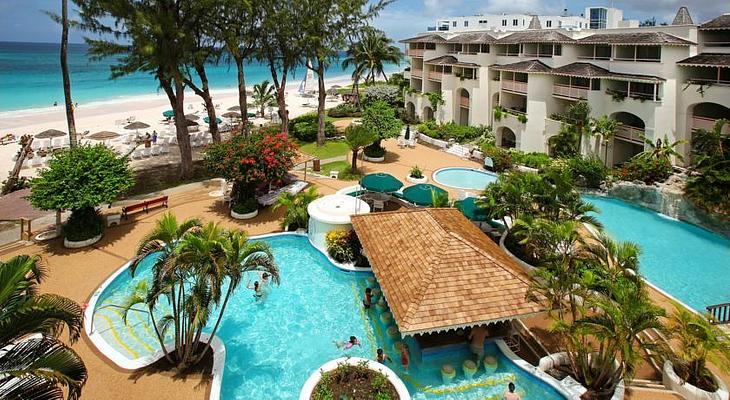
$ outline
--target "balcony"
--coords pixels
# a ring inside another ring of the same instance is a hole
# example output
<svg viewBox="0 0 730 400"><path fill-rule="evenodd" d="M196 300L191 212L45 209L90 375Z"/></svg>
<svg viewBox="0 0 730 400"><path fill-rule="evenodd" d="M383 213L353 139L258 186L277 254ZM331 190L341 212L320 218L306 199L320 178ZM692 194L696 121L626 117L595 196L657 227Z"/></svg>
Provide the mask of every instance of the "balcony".
<svg viewBox="0 0 730 400"><path fill-rule="evenodd" d="M466 97L460 97L460 106L465 108L469 108L470 106L470 98Z"/></svg>
<svg viewBox="0 0 730 400"><path fill-rule="evenodd" d="M567 85L557 84L553 84L553 95L560 97L579 100L582 99L587 99L587 96L589 89L588 87L573 86Z"/></svg>
<svg viewBox="0 0 730 400"><path fill-rule="evenodd" d="M418 69L412 68L410 72L412 77L422 77L423 73L423 71L422 69Z"/></svg>
<svg viewBox="0 0 730 400"><path fill-rule="evenodd" d="M616 136L639 144L643 144L644 142L641 136L646 134L644 129L631 126L619 123L615 131Z"/></svg>
<svg viewBox="0 0 730 400"><path fill-rule="evenodd" d="M695 130L701 129L709 131L713 130L714 127L718 119L706 118L708 117L692 116L692 129ZM730 134L730 124L724 124L723 128L721 133L726 134Z"/></svg>
<svg viewBox="0 0 730 400"><path fill-rule="evenodd" d="M510 80L502 80L501 87L502 90L523 94L527 94L528 88L527 82L523 82Z"/></svg>
<svg viewBox="0 0 730 400"><path fill-rule="evenodd" d="M406 56L415 57L423 57L423 56L425 49L406 49Z"/></svg>
<svg viewBox="0 0 730 400"><path fill-rule="evenodd" d="M432 71L428 72L428 79L430 80L437 81L441 81L443 73L441 72Z"/></svg>

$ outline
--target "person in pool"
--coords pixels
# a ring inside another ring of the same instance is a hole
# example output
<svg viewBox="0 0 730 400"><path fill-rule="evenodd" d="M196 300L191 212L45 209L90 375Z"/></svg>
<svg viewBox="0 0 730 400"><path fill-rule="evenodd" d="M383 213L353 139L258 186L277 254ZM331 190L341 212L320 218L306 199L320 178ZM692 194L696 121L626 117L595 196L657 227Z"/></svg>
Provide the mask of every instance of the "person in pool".
<svg viewBox="0 0 730 400"><path fill-rule="evenodd" d="M515 393L515 384L511 381L508 386L508 391L505 392L504 396L504 400L521 400L521 398L519 394Z"/></svg>
<svg viewBox="0 0 730 400"><path fill-rule="evenodd" d="M366 310L371 308L372 300L372 289L368 287L368 288L365 289L365 295L363 301L363 306Z"/></svg>
<svg viewBox="0 0 730 400"><path fill-rule="evenodd" d="M400 358L401 364L405 372L408 373L408 371L410 363L410 357L408 345L404 342L400 348Z"/></svg>
<svg viewBox="0 0 730 400"><path fill-rule="evenodd" d="M355 346L356 345L361 347L361 344L359 340L356 336L351 336L350 335L349 340L343 341L334 341L335 344L338 349L348 350Z"/></svg>
<svg viewBox="0 0 730 400"><path fill-rule="evenodd" d="M263 298L263 291L261 290L261 286L259 283L259 281L255 281L252 286L250 284L247 284L247 288L254 290L254 295L253 295L256 300L260 302Z"/></svg>
<svg viewBox="0 0 730 400"><path fill-rule="evenodd" d="M376 352L377 353L376 360L380 363L382 364L387 361L392 363L392 359L385 353L384 352L382 348L378 348Z"/></svg>

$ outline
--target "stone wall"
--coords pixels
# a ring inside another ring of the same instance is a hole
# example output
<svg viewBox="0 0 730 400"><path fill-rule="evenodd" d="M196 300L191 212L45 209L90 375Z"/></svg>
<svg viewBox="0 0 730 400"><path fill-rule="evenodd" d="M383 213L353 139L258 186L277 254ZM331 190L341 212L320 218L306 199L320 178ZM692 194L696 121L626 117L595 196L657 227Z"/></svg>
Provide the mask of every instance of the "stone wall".
<svg viewBox="0 0 730 400"><path fill-rule="evenodd" d="M683 196L681 191L667 186L655 186L626 182L621 182L608 189L608 195L648 208L666 215L704 228L730 238L730 218L715 214L710 214L695 206Z"/></svg>

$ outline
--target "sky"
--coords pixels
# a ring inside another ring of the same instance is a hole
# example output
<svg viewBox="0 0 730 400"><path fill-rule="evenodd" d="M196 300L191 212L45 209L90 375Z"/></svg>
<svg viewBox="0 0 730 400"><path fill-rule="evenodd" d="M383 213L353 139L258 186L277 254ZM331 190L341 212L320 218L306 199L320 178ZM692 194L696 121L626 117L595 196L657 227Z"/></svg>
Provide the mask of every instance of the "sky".
<svg viewBox="0 0 730 400"><path fill-rule="evenodd" d="M496 0L396 0L385 9L373 24L384 31L396 41L424 31L438 19L456 16L509 12L519 12L557 15L565 8L575 15L581 14L586 6L607 6L611 4L624 10L624 18L641 20L654 17L660 22L670 22L681 5L688 5L695 23L701 23L730 10L730 4L725 0L622 0ZM60 35L60 27L49 19L42 10L48 10L60 13L60 0L0 0L0 41L45 42L58 42ZM83 34L72 31L70 35L70 43L83 43ZM74 6L69 4L73 14Z"/></svg>

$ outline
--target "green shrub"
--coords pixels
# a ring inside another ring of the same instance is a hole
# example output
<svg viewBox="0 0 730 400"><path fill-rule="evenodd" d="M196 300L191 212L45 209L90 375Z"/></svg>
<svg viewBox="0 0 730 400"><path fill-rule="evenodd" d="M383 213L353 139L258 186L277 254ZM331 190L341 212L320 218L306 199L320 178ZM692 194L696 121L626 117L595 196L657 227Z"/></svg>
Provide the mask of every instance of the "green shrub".
<svg viewBox="0 0 730 400"><path fill-rule="evenodd" d="M371 158L375 158L384 157L384 156L386 152L385 148L384 148L377 143L374 143L364 148L364 153L367 157Z"/></svg>
<svg viewBox="0 0 730 400"><path fill-rule="evenodd" d="M376 101L383 101L392 106L396 106L399 102L401 95L401 90L398 86L385 84L377 84L364 88L363 103L365 104L369 104Z"/></svg>
<svg viewBox="0 0 730 400"><path fill-rule="evenodd" d="M355 261L355 254L350 243L348 231L340 230L335 230L327 233L325 238L328 254L336 261L342 263L347 263Z"/></svg>
<svg viewBox="0 0 730 400"><path fill-rule="evenodd" d="M641 157L635 156L619 170L618 175L622 180L633 181L637 180L648 184L652 184L656 182L663 182L674 172L670 161L665 158Z"/></svg>
<svg viewBox="0 0 730 400"><path fill-rule="evenodd" d="M525 153L518 150L512 149L510 153L514 162L531 168L539 169L543 169L551 164L553 160L550 156L544 153L537 152Z"/></svg>
<svg viewBox="0 0 730 400"><path fill-rule="evenodd" d="M550 149L550 154L555 157L566 158L572 157L578 154L578 135L573 126L563 123L558 134L549 138L548 142Z"/></svg>
<svg viewBox="0 0 730 400"><path fill-rule="evenodd" d="M244 214L251 213L258 210L259 206L258 202L255 197L251 196L253 197L248 197L235 203L232 208L233 211L239 214Z"/></svg>
<svg viewBox="0 0 730 400"><path fill-rule="evenodd" d="M85 207L80 209L74 210L62 228L65 238L71 241L83 241L97 236L101 234L105 227L105 223L104 219L97 209L93 207Z"/></svg>
<svg viewBox="0 0 730 400"><path fill-rule="evenodd" d="M290 135L303 142L312 142L316 140L318 127L318 117L316 113L308 113L289 120L289 131ZM336 135L337 131L334 125L330 122L325 122L325 137L332 137Z"/></svg>
<svg viewBox="0 0 730 400"><path fill-rule="evenodd" d="M342 103L326 111L327 115L334 118L349 117L362 117L362 111L358 107L353 104L349 103Z"/></svg>
<svg viewBox="0 0 730 400"><path fill-rule="evenodd" d="M440 124L434 121L428 121L418 125L418 131L430 137L442 140L448 140L452 139L459 143L464 143L483 136L488 132L489 128L485 126L474 127L472 126L459 125L452 122L444 124Z"/></svg>
<svg viewBox="0 0 730 400"><path fill-rule="evenodd" d="M594 155L590 155L588 156L576 156L567 160L567 165L573 177L574 182L578 185L590 188L598 188L602 182L606 179L607 173L607 169L601 159Z"/></svg>
<svg viewBox="0 0 730 400"><path fill-rule="evenodd" d="M423 173L421 169L417 166L413 166L410 170L409 175L410 176L413 178L418 179L422 179L423 177Z"/></svg>
<svg viewBox="0 0 730 400"><path fill-rule="evenodd" d="M494 170L497 172L502 172L508 170L512 168L514 164L510 151L503 149L493 145L483 145L481 148L483 155L492 159L494 166Z"/></svg>

